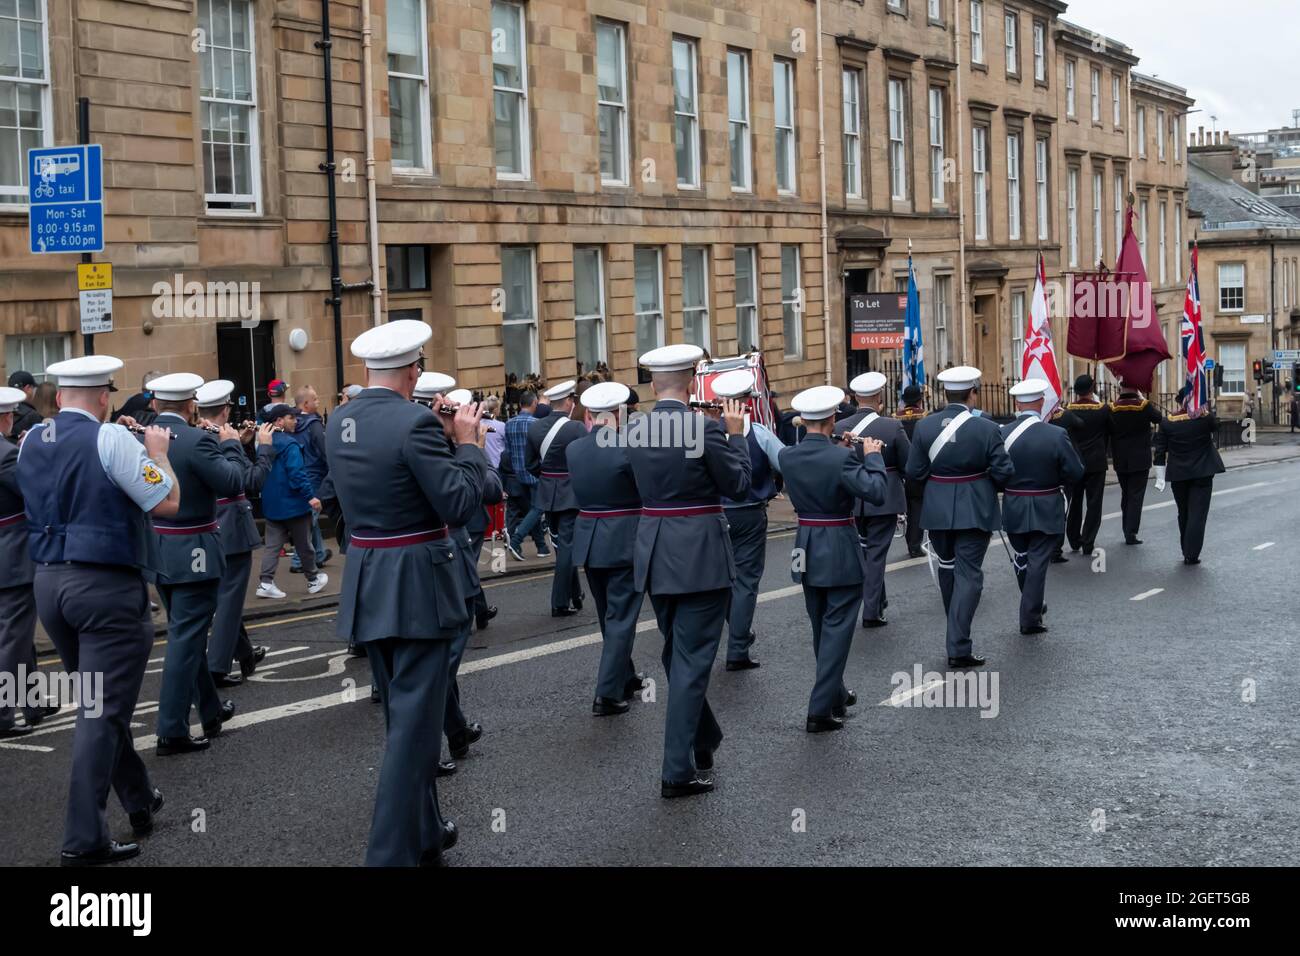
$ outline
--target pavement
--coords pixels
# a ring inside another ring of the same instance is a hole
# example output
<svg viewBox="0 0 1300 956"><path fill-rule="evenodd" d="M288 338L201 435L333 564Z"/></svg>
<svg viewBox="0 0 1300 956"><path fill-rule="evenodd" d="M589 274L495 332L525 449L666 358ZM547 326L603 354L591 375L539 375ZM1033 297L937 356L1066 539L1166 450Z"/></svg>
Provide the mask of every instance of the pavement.
<svg viewBox="0 0 1300 956"><path fill-rule="evenodd" d="M1181 564L1172 494L1148 491L1140 547L1123 547L1116 488L1107 488L1098 555L1051 568L1047 636L1023 638L1016 627L1017 589L998 537L991 542L974 632L976 649L990 657L978 706L956 706L957 678L945 674L942 607L924 559L910 560L896 540L888 576L890 626L858 633L845 677L860 699L841 733L809 737L802 729L813 672L808 620L787 568L791 533L773 530L756 623L761 669L731 674L716 665L708 693L727 737L717 755L715 793L667 802L658 793L666 687L659 657L661 642L646 606L634 660L654 681L654 692L621 717L593 718L589 711L601 642L591 604L574 618L550 618L546 569L485 581L500 617L472 637L460 681L467 714L486 728L455 776L439 782L443 810L462 830L451 865L1288 865L1300 840L1300 680L1296 671L1295 574L1289 536L1300 518L1300 459L1243 464L1217 479L1202 566ZM230 692L240 711L206 753L158 759L152 739L164 647L156 647L133 724L135 743L168 802L141 856L127 865L356 865L363 860L384 734L381 710L368 701L369 665L347 657L335 634L333 609L302 607L281 617L249 622L254 640L273 649L252 681ZM58 855L72 739L70 715L61 715L20 743L0 743L8 799L0 806L0 864L50 864ZM126 816L110 796L110 823L118 839L129 834ZM922 692L904 693L919 669Z"/></svg>

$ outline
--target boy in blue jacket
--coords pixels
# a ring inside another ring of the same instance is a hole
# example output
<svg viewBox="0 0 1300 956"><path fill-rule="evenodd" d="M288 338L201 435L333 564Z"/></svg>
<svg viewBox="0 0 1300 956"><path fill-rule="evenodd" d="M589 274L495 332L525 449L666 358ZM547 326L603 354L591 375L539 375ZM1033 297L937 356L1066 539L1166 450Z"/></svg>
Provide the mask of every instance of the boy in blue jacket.
<svg viewBox="0 0 1300 956"><path fill-rule="evenodd" d="M274 584L281 549L290 540L302 561L310 595L317 593L327 584L328 576L317 569L314 550L311 543L312 516L320 510L321 502L315 495L314 484L305 467L301 445L292 438L296 424L295 409L285 404L275 404L266 411L266 420L278 428L273 437L274 461L261 493L263 515L265 519L265 542L260 571L260 581L256 596L260 598L282 599L287 595Z"/></svg>

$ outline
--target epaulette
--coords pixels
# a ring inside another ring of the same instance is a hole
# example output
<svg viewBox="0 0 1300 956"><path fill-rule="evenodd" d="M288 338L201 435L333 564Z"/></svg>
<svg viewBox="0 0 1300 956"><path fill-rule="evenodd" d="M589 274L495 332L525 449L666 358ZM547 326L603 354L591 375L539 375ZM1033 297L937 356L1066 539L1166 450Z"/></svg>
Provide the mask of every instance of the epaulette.
<svg viewBox="0 0 1300 956"><path fill-rule="evenodd" d="M1075 402L1070 404L1066 407L1070 410L1096 410L1106 407L1100 403L1080 402Z"/></svg>
<svg viewBox="0 0 1300 956"><path fill-rule="evenodd" d="M1189 415L1183 413L1167 416L1166 420L1172 422L1185 421L1189 421Z"/></svg>
<svg viewBox="0 0 1300 956"><path fill-rule="evenodd" d="M1146 399L1134 403L1110 402L1111 411L1143 410L1148 407L1149 403Z"/></svg>
<svg viewBox="0 0 1300 956"><path fill-rule="evenodd" d="M900 411L897 417L901 421L907 421L918 420L925 417L927 413L923 411Z"/></svg>

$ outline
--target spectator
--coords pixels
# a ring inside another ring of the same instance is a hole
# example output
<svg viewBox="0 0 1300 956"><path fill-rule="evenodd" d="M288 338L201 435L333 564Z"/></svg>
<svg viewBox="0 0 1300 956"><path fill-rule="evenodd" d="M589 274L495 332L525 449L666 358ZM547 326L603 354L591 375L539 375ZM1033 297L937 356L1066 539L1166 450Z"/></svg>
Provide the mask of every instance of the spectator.
<svg viewBox="0 0 1300 956"><path fill-rule="evenodd" d="M37 386L33 396L32 403L37 413L43 420L54 417L59 411L57 399L58 386L53 382L43 382Z"/></svg>
<svg viewBox="0 0 1300 956"><path fill-rule="evenodd" d="M358 394L362 390L362 386L355 384L346 384L337 397L337 403L336 408L344 405Z"/></svg>
<svg viewBox="0 0 1300 956"><path fill-rule="evenodd" d="M301 446L304 468L311 483L313 497L320 497L320 487L328 472L325 445L325 428L319 413L319 397L312 386L299 387L295 393L296 425L291 437ZM324 566L334 553L325 547L319 524L319 515L314 512L311 516L311 540L317 566ZM292 573L302 573L302 562L296 550L289 568Z"/></svg>
<svg viewBox="0 0 1300 956"><path fill-rule="evenodd" d="M26 399L19 403L13 412L13 428L8 437L11 442L17 443L18 437L34 425L41 421L42 417L32 403L37 384L33 375L25 370L18 370L9 375L8 386L25 392Z"/></svg>
<svg viewBox="0 0 1300 956"><path fill-rule="evenodd" d="M507 497L507 513L505 535L506 547L516 559L523 560L522 545L525 539L532 535L539 557L549 556L550 551L546 544L541 524L542 514L540 509L533 506L533 496L539 479L527 472L525 461L528 444L528 428L535 419L538 406L536 393L526 389L520 396L520 412L506 423L504 459L509 458L509 470L503 469L503 479L508 481L505 490Z"/></svg>
<svg viewBox="0 0 1300 956"><path fill-rule="evenodd" d="M1290 405L1290 430L1293 434L1300 425L1300 394L1293 392L1293 396Z"/></svg>
<svg viewBox="0 0 1300 956"><path fill-rule="evenodd" d="M274 379L269 382L267 388L269 402L258 411L258 425L268 421L267 414L274 407L285 402L285 397L289 387L288 383L279 379Z"/></svg>
<svg viewBox="0 0 1300 956"><path fill-rule="evenodd" d="M327 575L317 569L314 552L310 546L311 518L322 506L304 465L301 446L293 437L296 424L295 409L281 402L266 409L266 420L280 429L273 436L274 461L261 493L262 507L266 528L257 597L280 599L287 595L274 584L281 550L286 541L291 541L303 564L310 595L319 592L328 581Z"/></svg>
<svg viewBox="0 0 1300 956"><path fill-rule="evenodd" d="M482 406L484 411L482 423L488 430L486 437L485 453L492 468L499 470L505 444L505 424L496 418L500 403L499 397L489 396L483 400Z"/></svg>
<svg viewBox="0 0 1300 956"><path fill-rule="evenodd" d="M147 387L147 383L162 376L163 372L154 370L146 373L141 381L141 391L130 397L123 406L114 413L111 420L116 421L121 417L126 416L131 418L141 425L149 425L157 415L152 406L153 396Z"/></svg>

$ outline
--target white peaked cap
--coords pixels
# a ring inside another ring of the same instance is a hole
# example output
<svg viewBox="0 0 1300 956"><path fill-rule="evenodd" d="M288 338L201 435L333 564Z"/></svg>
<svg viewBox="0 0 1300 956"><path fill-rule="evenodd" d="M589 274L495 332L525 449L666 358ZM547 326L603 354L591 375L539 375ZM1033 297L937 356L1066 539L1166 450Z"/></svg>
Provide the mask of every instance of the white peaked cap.
<svg viewBox="0 0 1300 956"><path fill-rule="evenodd" d="M222 406L228 403L235 387L233 381L218 379L206 383L198 388L195 395L196 403L199 407L207 407Z"/></svg>
<svg viewBox="0 0 1300 956"><path fill-rule="evenodd" d="M202 377L194 373L180 372L162 376L145 383L146 387L156 399L163 401L184 401L194 398L198 389L205 383Z"/></svg>
<svg viewBox="0 0 1300 956"><path fill-rule="evenodd" d="M705 354L699 346L683 344L675 344L658 348L642 354L639 359L639 364L652 372L665 372L693 370Z"/></svg>
<svg viewBox="0 0 1300 956"><path fill-rule="evenodd" d="M850 384L851 391L857 395L868 397L874 396L883 390L888 382L885 375L877 371L869 371L854 378Z"/></svg>
<svg viewBox="0 0 1300 956"><path fill-rule="evenodd" d="M1030 378L1017 383L1010 387L1009 394L1013 397L1027 401L1031 401L1040 397L1047 391L1050 386L1046 380L1035 378Z"/></svg>
<svg viewBox="0 0 1300 956"><path fill-rule="evenodd" d="M87 387L111 385L113 375L123 367L124 363L120 359L107 355L91 355L65 360L47 366L46 373L57 378L59 387Z"/></svg>
<svg viewBox="0 0 1300 956"><path fill-rule="evenodd" d="M569 380L558 384L544 391L543 394L549 401L560 401L570 396L576 389L576 381Z"/></svg>
<svg viewBox="0 0 1300 956"><path fill-rule="evenodd" d="M460 388L447 392L445 396L447 401L459 405L464 405L472 403L473 399L472 393L468 389Z"/></svg>
<svg viewBox="0 0 1300 956"><path fill-rule="evenodd" d="M426 399L432 398L436 394L445 394L455 388L456 380L450 376L440 372L423 372L417 381L414 391L414 397Z"/></svg>
<svg viewBox="0 0 1300 956"><path fill-rule="evenodd" d="M945 388L945 390L961 392L973 388L979 384L982 374L978 368L967 366L960 366L948 369L939 373L938 380Z"/></svg>
<svg viewBox="0 0 1300 956"><path fill-rule="evenodd" d="M374 327L364 332L353 341L351 349L353 355L363 360L367 368L383 370L403 367L419 360L422 347L432 336L432 329L427 323L417 320L395 320Z"/></svg>
<svg viewBox="0 0 1300 956"><path fill-rule="evenodd" d="M26 394L21 389L6 387L0 387L0 414L8 413L14 411L19 403L26 401Z"/></svg>
<svg viewBox="0 0 1300 956"><path fill-rule="evenodd" d="M614 410L626 403L631 393L627 386L616 382L602 382L591 386L582 393L580 400L584 407L593 412L605 412Z"/></svg>
<svg viewBox="0 0 1300 956"><path fill-rule="evenodd" d="M806 421L818 421L832 417L845 398L845 393L838 386L824 385L804 390L795 395L791 403L793 409Z"/></svg>
<svg viewBox="0 0 1300 956"><path fill-rule="evenodd" d="M712 382L712 390L718 398L728 399L746 396L752 391L756 380L753 372L747 369L739 369L719 374Z"/></svg>

